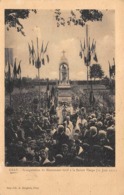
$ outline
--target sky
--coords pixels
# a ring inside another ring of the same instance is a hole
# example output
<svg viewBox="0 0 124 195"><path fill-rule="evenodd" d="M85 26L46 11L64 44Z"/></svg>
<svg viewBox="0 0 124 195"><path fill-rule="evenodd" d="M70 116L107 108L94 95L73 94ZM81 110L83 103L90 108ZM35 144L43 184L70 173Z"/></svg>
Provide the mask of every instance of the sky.
<svg viewBox="0 0 124 195"><path fill-rule="evenodd" d="M86 71L86 67L83 60L79 57L80 45L80 39L83 43L86 36L86 29L85 27L70 25L72 26L64 26L66 27L60 26L58 29L55 18L54 10L37 10L37 14L31 13L30 14L29 18L24 20L19 20L23 25L26 36L24 36L20 33L17 32L15 28L11 28L9 31L5 30L5 48L13 48L14 54L14 58L16 58L18 63L21 59L22 76L28 76L32 78L35 78L37 74L37 69L33 66L29 64L29 56L28 43L31 44L31 40L33 40L34 46L36 49L36 39L38 36L39 44L40 48L43 40L45 45L49 41L47 52L50 58L50 62L44 66L40 67L40 78L59 79L59 65L63 49L66 53L65 54L69 64L69 76L71 80L86 80L87 76ZM102 10L103 16L102 22L87 22L88 26L91 43L92 43L93 38L96 42L96 51L98 59L98 63L101 65L105 75L109 75L109 71L108 60L112 65L113 61L113 57L115 57L115 14L114 10ZM71 10L65 11L63 9L62 13L64 17L67 17L70 11Z"/></svg>

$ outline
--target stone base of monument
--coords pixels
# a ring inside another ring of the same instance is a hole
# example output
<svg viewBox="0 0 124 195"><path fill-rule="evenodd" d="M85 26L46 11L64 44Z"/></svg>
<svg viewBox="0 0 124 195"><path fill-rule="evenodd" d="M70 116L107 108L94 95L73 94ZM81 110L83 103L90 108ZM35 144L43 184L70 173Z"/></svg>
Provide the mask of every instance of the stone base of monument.
<svg viewBox="0 0 124 195"><path fill-rule="evenodd" d="M71 103L72 99L72 93L70 83L61 83L63 84L59 83L58 88L58 102L66 102Z"/></svg>

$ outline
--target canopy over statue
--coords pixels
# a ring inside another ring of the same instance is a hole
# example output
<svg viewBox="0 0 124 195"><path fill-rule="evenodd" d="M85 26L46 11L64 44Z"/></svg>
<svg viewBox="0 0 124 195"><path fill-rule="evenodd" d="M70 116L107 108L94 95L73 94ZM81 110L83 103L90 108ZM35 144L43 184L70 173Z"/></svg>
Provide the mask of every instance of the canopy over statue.
<svg viewBox="0 0 124 195"><path fill-rule="evenodd" d="M65 56L65 51L61 52L63 53L63 56L61 57L59 69L59 83L63 83L64 84L69 83L69 67L67 58Z"/></svg>
<svg viewBox="0 0 124 195"><path fill-rule="evenodd" d="M67 68L66 64L63 64L62 67L62 73L61 71L62 75L62 82L66 82L67 80L67 75L68 77L67 72Z"/></svg>
<svg viewBox="0 0 124 195"><path fill-rule="evenodd" d="M59 77L58 92L58 101L60 102L64 101L67 102L71 102L71 88L69 80L69 64L67 58L65 56L65 51L61 52L63 53L63 55L60 60L59 67Z"/></svg>

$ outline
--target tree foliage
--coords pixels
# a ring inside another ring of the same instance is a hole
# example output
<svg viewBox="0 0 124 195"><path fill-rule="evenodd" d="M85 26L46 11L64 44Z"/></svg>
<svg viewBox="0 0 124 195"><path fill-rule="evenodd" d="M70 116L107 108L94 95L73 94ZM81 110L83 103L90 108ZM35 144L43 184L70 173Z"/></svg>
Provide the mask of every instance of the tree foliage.
<svg viewBox="0 0 124 195"><path fill-rule="evenodd" d="M17 32L21 32L23 36L24 35L25 37L25 34L23 30L24 28L20 21L20 19L25 19L29 18L30 11L31 12L32 12L36 13L37 11L33 9L5 9L5 24L8 31L10 31L8 30L12 27L15 27L17 31Z"/></svg>
<svg viewBox="0 0 124 195"><path fill-rule="evenodd" d="M78 25L82 27L84 26L86 22L91 21L102 21L102 19L103 15L101 11L97 10L83 10L79 9L73 10L70 11L69 14L68 18L63 17L62 14L63 16L62 10L58 9L56 9L55 11L54 9L55 18L57 22L57 27L62 26L74 24L72 25ZM37 12L35 9L5 9L5 24L8 31L11 27L12 27L16 28L17 32L21 32L25 37L24 28L21 22L21 19L25 19L29 18L30 12L38 13Z"/></svg>
<svg viewBox="0 0 124 195"><path fill-rule="evenodd" d="M115 80L113 79L111 79L106 76L102 79L103 84L105 85L106 89L109 89L113 95L114 93L115 95Z"/></svg>
<svg viewBox="0 0 124 195"><path fill-rule="evenodd" d="M90 68L90 76L91 80L93 77L95 81L96 77L97 78L101 79L104 75L104 73L100 65L101 64L93 64Z"/></svg>
<svg viewBox="0 0 124 195"><path fill-rule="evenodd" d="M57 23L57 27L61 26L62 24L62 26L74 24L72 25L78 25L82 27L87 23L85 22L92 21L90 22L97 21L102 21L102 19L103 15L101 11L97 10L84 10L80 9L72 10L71 9L69 17L67 19L62 16L63 15L61 10L60 9L56 9L55 12L55 16Z"/></svg>

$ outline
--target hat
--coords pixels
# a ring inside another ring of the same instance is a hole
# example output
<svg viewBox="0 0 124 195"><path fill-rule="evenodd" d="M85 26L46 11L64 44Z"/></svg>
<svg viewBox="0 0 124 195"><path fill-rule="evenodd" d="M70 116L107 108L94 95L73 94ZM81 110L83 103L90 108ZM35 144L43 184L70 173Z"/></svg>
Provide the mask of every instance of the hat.
<svg viewBox="0 0 124 195"><path fill-rule="evenodd" d="M93 122L97 122L97 118L93 118Z"/></svg>
<svg viewBox="0 0 124 195"><path fill-rule="evenodd" d="M87 143L83 143L82 146L84 150L84 151L88 151L90 149L90 145Z"/></svg>
<svg viewBox="0 0 124 195"><path fill-rule="evenodd" d="M92 120L92 116L88 116L89 121L91 118Z"/></svg>
<svg viewBox="0 0 124 195"><path fill-rule="evenodd" d="M105 145L104 148L105 150L110 151L114 151L112 147Z"/></svg>
<svg viewBox="0 0 124 195"><path fill-rule="evenodd" d="M58 154L55 156L56 160L59 160L63 158L63 155L59 154Z"/></svg>
<svg viewBox="0 0 124 195"><path fill-rule="evenodd" d="M80 130L76 128L75 131L75 133L79 133L80 131Z"/></svg>
<svg viewBox="0 0 124 195"><path fill-rule="evenodd" d="M62 148L68 148L68 145L66 144L62 144Z"/></svg>
<svg viewBox="0 0 124 195"><path fill-rule="evenodd" d="M111 126L107 128L107 131L115 131L115 130L114 126Z"/></svg>
<svg viewBox="0 0 124 195"><path fill-rule="evenodd" d="M83 107L82 106L81 111L85 111L85 108Z"/></svg>
<svg viewBox="0 0 124 195"><path fill-rule="evenodd" d="M94 123L94 119L92 117L89 122Z"/></svg>
<svg viewBox="0 0 124 195"><path fill-rule="evenodd" d="M65 116L67 117L65 118L70 120L70 116Z"/></svg>
<svg viewBox="0 0 124 195"><path fill-rule="evenodd" d="M91 116L92 118L96 118L96 117L95 113L92 113Z"/></svg>
<svg viewBox="0 0 124 195"><path fill-rule="evenodd" d="M104 124L100 121L98 121L97 124L98 127L102 127L103 125Z"/></svg>
<svg viewBox="0 0 124 195"><path fill-rule="evenodd" d="M97 135L97 128L95 126L91 126L90 128L91 136L94 137Z"/></svg>
<svg viewBox="0 0 124 195"><path fill-rule="evenodd" d="M63 125L59 125L58 127L58 131L61 132L65 131L64 130L64 126Z"/></svg>
<svg viewBox="0 0 124 195"><path fill-rule="evenodd" d="M102 130L99 130L98 135L100 138L105 138L107 134L106 131Z"/></svg>

